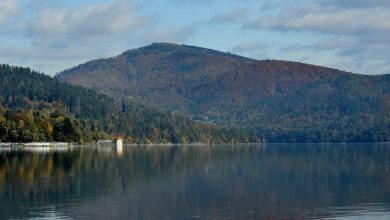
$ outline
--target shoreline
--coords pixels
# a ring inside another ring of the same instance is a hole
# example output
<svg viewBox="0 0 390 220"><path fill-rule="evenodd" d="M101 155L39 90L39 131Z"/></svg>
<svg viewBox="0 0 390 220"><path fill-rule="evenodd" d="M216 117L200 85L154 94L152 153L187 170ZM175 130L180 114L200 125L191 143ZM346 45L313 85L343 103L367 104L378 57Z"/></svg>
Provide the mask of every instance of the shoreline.
<svg viewBox="0 0 390 220"><path fill-rule="evenodd" d="M123 143L123 146L197 146L220 145L282 145L280 144L287 145L324 145L328 144L337 145L360 144L390 144L390 142L332 142L310 143L286 143L280 142L282 143ZM52 142L44 142L22 143L16 143L8 142L4 143L0 142L0 148L13 147L69 147L74 146L72 147L95 146L115 146L115 143L99 143L95 142L79 144L79 143Z"/></svg>

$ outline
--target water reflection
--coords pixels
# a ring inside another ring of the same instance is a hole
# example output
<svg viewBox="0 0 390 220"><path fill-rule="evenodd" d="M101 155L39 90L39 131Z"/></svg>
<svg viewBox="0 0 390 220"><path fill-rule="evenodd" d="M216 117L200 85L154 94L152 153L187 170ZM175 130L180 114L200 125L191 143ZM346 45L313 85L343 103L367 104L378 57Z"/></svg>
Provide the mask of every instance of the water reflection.
<svg viewBox="0 0 390 220"><path fill-rule="evenodd" d="M211 146L129 146L118 149L111 147L82 147L60 152L0 151L0 216L7 218L49 218L106 219L110 217L114 219L316 219L347 219L354 216L377 217L390 217L390 146L386 144L361 144L357 145L255 145L235 146L231 145Z"/></svg>

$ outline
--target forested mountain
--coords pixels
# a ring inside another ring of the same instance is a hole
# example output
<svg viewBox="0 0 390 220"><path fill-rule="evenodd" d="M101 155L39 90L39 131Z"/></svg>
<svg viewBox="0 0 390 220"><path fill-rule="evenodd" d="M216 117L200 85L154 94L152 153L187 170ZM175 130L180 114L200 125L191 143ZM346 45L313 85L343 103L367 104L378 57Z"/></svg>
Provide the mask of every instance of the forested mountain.
<svg viewBox="0 0 390 220"><path fill-rule="evenodd" d="M145 103L172 111L177 111L188 115L197 120L202 120L229 127L242 128L251 131L253 135L271 142L313 142L378 141L390 141L390 75L371 76L354 74L324 67L293 62L270 60L259 61L213 50L190 46L162 43L157 43L142 48L129 50L118 56L112 58L95 60L64 71L56 75L57 79L97 90L118 97L129 97Z"/></svg>
<svg viewBox="0 0 390 220"><path fill-rule="evenodd" d="M0 141L26 142L31 141L60 141L87 142L119 134L123 134L128 142L135 143L186 143L201 142L205 143L214 142L245 142L250 141L249 137L240 133L226 129L219 128L213 125L196 122L185 117L178 115L156 110L134 102L128 98L116 99L79 86L64 83L43 74L32 71L27 68L15 67L7 65L0 65Z"/></svg>

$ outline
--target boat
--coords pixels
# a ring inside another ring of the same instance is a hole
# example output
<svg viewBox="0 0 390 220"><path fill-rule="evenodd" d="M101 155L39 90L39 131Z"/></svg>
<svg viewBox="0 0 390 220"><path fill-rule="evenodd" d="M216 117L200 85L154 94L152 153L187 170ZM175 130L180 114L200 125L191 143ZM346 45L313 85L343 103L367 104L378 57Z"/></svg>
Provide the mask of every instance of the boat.
<svg viewBox="0 0 390 220"><path fill-rule="evenodd" d="M100 140L97 142L98 146L105 147L111 147L114 142L112 141L114 140Z"/></svg>
<svg viewBox="0 0 390 220"><path fill-rule="evenodd" d="M23 146L24 144L23 150L27 151L44 153L46 152L57 151L55 152L64 151L70 149L71 144L64 142L55 142L51 143L45 142L32 142L30 143L24 143Z"/></svg>
<svg viewBox="0 0 390 220"><path fill-rule="evenodd" d="M64 142L55 142L52 144L56 147L67 147L69 144L70 143Z"/></svg>
<svg viewBox="0 0 390 220"><path fill-rule="evenodd" d="M38 152L42 153L43 152L50 152L50 151L52 148L48 146L24 146L23 150L26 151L34 152Z"/></svg>
<svg viewBox="0 0 390 220"><path fill-rule="evenodd" d="M102 144L113 143L113 140L100 140L99 139L98 144Z"/></svg>
<svg viewBox="0 0 390 220"><path fill-rule="evenodd" d="M49 143L50 142L30 142L29 143L25 143L21 144L24 146L33 147L47 147L53 144Z"/></svg>
<svg viewBox="0 0 390 220"><path fill-rule="evenodd" d="M11 143L7 142L9 143L0 143L0 147L10 147L11 145Z"/></svg>

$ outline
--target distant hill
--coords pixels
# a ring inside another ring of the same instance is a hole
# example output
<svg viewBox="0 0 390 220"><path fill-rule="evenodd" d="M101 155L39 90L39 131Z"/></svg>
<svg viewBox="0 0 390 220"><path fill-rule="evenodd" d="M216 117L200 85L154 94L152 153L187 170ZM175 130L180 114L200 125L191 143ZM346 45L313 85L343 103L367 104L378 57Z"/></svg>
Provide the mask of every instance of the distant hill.
<svg viewBox="0 0 390 220"><path fill-rule="evenodd" d="M172 111L186 114L197 120L201 120L229 127L247 129L254 135L270 142L313 142L378 141L390 141L390 75L371 76L354 74L329 68L293 62L270 60L259 61L213 50L191 46L161 43L127 51L116 57L91 61L59 73L56 77L59 80L86 87L118 97L131 97L135 100Z"/></svg>
<svg viewBox="0 0 390 220"><path fill-rule="evenodd" d="M244 142L250 141L248 136L240 133L208 124L196 122L185 117L154 109L134 102L128 99L116 99L92 90L62 82L40 73L34 72L27 68L15 67L7 65L0 65L0 142L60 141L85 142L95 141L101 139L106 139L118 134L123 134L127 141L133 143L190 143L199 142L206 143L215 142L219 143Z"/></svg>

